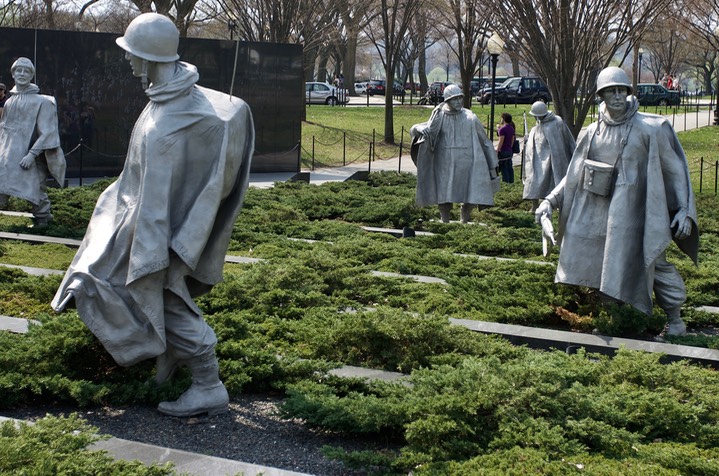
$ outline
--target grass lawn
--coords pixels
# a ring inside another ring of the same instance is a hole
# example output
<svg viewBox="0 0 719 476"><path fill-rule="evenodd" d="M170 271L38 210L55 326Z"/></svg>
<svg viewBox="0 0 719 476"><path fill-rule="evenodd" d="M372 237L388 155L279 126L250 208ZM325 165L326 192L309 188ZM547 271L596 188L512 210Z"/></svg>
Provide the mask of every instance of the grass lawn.
<svg viewBox="0 0 719 476"><path fill-rule="evenodd" d="M384 143L385 108L377 106L371 107L336 107L320 105L313 105L306 109L306 120L302 125L302 158L303 166L308 168L313 167L346 165L358 162L366 162L370 156L370 144L375 143L373 160L397 157L401 152L403 156L408 156L410 143L409 131L412 125L428 120L433 106L397 106L393 107L394 125L394 144ZM524 133L523 114L529 111L531 105L508 105L496 104L494 112L494 125L498 124L501 114L506 111L511 114L517 127L517 135L521 137ZM491 105L482 105L474 102L471 110L476 114L486 129L489 125ZM642 112L670 115L684 113L684 107L673 108L641 107ZM590 111L585 120L585 126L596 120L596 111ZM527 126L530 130L536 121L527 114Z"/></svg>

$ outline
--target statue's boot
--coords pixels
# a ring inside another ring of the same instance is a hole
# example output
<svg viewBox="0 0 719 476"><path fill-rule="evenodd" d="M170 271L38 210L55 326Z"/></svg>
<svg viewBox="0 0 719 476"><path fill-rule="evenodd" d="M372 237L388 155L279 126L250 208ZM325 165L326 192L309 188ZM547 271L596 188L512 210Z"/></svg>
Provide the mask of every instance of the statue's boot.
<svg viewBox="0 0 719 476"><path fill-rule="evenodd" d="M438 206L440 213L440 217L442 222L445 223L449 223L450 221L450 216L453 205L452 203L442 203L438 205Z"/></svg>
<svg viewBox="0 0 719 476"><path fill-rule="evenodd" d="M153 379L155 384L160 385L172 378L178 368L179 368L186 363L176 356L171 347L168 346L167 350L156 358L156 373Z"/></svg>
<svg viewBox="0 0 719 476"><path fill-rule="evenodd" d="M191 370L192 378L192 385L175 402L161 402L158 407L158 412L177 417L185 417L205 413L211 416L217 415L228 411L229 397L227 390L219 378L219 367L214 351L187 359L186 363Z"/></svg>
<svg viewBox="0 0 719 476"><path fill-rule="evenodd" d="M677 336L681 336L686 334L686 326L680 316L680 308L674 308L666 311L669 318L668 326L666 332L667 335Z"/></svg>
<svg viewBox="0 0 719 476"><path fill-rule="evenodd" d="M465 224L470 222L471 214L473 207L474 209L474 204L466 203L461 205L461 223Z"/></svg>

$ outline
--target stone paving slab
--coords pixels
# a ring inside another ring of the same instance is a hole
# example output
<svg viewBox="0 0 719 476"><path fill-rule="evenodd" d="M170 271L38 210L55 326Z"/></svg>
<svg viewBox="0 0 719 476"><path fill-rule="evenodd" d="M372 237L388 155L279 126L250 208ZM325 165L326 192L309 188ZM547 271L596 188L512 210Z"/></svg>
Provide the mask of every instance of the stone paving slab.
<svg viewBox="0 0 719 476"><path fill-rule="evenodd" d="M231 255L225 255L225 262L240 264L253 264L261 262L266 260L259 258L255 258L239 256Z"/></svg>
<svg viewBox="0 0 719 476"><path fill-rule="evenodd" d="M379 271L370 271L373 276L406 278L414 280L418 282L425 283L432 283L437 284L448 285L448 283L443 279L429 276L413 275Z"/></svg>
<svg viewBox="0 0 719 476"><path fill-rule="evenodd" d="M173 463L178 474L187 474L200 476L213 475L232 475L241 474L245 476L309 476L307 474L232 460L167 448L116 438L112 438L108 440L95 443L89 449L104 450L116 459L130 461L137 460L149 465L155 463L164 464L169 462Z"/></svg>
<svg viewBox="0 0 719 476"><path fill-rule="evenodd" d="M55 274L60 275L64 275L66 271L42 268L38 268L25 266L15 265L0 263L0 266L5 267L19 269L30 275L39 276L51 275Z"/></svg>
<svg viewBox="0 0 719 476"><path fill-rule="evenodd" d="M719 367L719 350L690 346L623 338L524 326L462 319L449 319L452 324L459 325L477 332L500 335L514 344L526 344L530 347L547 349L554 348L573 353L579 348L584 348L588 351L612 355L622 347L633 350L665 354L666 360L673 361L686 359Z"/></svg>
<svg viewBox="0 0 719 476"><path fill-rule="evenodd" d="M371 232L387 233L399 237L403 236L403 229L395 229L378 227L366 226L362 226L361 228L366 231ZM436 234L431 232L421 231L415 231L415 236L431 236Z"/></svg>
<svg viewBox="0 0 719 476"><path fill-rule="evenodd" d="M0 331L4 330L15 333L23 334L27 333L30 323L37 324L42 324L38 321L1 315L0 315Z"/></svg>
<svg viewBox="0 0 719 476"><path fill-rule="evenodd" d="M370 380L393 381L404 379L408 377L406 374L399 373L353 366L344 366L340 368L330 370L329 374L339 377L352 378L364 378Z"/></svg>
<svg viewBox="0 0 719 476"><path fill-rule="evenodd" d="M0 238L5 239L22 241L61 244L73 247L79 247L81 243L81 240L77 240L71 239L40 235L26 234L7 232L0 232Z"/></svg>
<svg viewBox="0 0 719 476"><path fill-rule="evenodd" d="M209 475L218 476L231 475L256 476L312 476L306 473L302 473L237 461L151 445L117 438L112 438L97 442L89 447L90 450L105 451L117 460L132 461L136 460L148 465L155 463L162 464L173 463L177 473L198 476L205 476ZM0 424L6 421L19 421L0 416Z"/></svg>

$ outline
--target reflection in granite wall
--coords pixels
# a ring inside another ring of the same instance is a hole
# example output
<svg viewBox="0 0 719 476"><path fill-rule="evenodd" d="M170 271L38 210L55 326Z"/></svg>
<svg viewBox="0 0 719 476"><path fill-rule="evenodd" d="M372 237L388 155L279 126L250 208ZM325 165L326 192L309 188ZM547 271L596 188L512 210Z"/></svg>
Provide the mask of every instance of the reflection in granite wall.
<svg viewBox="0 0 719 476"><path fill-rule="evenodd" d="M10 67L17 57L24 56L33 60L37 70L35 81L43 94L53 95L57 98L62 145L68 160L68 177L115 176L121 171L132 127L148 100L142 90L139 79L133 77L123 51L115 43L116 34L7 28L0 28L0 81L13 88ZM182 38L178 49L182 60L196 65L200 74L200 85L242 97L252 108L256 131L256 149L252 172L298 171L298 144L300 140L301 120L304 107L303 93L302 47L296 45ZM232 86L233 70L236 78Z"/></svg>

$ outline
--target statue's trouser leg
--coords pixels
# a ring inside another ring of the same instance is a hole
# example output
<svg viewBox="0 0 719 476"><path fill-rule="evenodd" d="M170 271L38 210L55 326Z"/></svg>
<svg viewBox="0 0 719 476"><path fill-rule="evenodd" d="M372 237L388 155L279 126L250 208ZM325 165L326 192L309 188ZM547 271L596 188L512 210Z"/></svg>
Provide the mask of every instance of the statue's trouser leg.
<svg viewBox="0 0 719 476"><path fill-rule="evenodd" d="M213 352L217 341L213 329L199 316L188 307L184 300L171 291L166 290L163 297L164 301L165 329L167 345L167 350L157 358L156 373L154 380L159 385L172 377L177 368L187 364L187 360L193 357Z"/></svg>
<svg viewBox="0 0 719 476"><path fill-rule="evenodd" d="M442 204L438 204L439 212L440 210L440 215L442 222L447 223L449 223L450 219L450 214L453 207L453 203L440 203Z"/></svg>
<svg viewBox="0 0 719 476"><path fill-rule="evenodd" d="M207 413L211 416L227 411L229 397L224 385L220 380L218 363L214 350L216 343L215 333L202 318L189 308L181 298L166 290L165 295L165 320L168 351L164 359L166 366L160 367L162 356L158 358L158 373L156 378L165 375L167 379L171 374L171 370L182 364L189 366L192 377L192 385L175 402L162 402L158 407L159 411L169 415L181 417L203 413Z"/></svg>
<svg viewBox="0 0 719 476"><path fill-rule="evenodd" d="M682 335L686 333L686 326L680 316L681 305L686 301L686 289L682 277L673 265L667 261L663 252L656 261L654 272L654 282L653 287L657 304L661 308L665 311L669 319L669 325L667 330L667 334L672 335Z"/></svg>
<svg viewBox="0 0 719 476"><path fill-rule="evenodd" d="M470 221L472 209L477 205L469 203L464 203L461 207L461 222L463 223L467 223Z"/></svg>
<svg viewBox="0 0 719 476"><path fill-rule="evenodd" d="M45 225L52 220L51 209L51 204L46 192L47 188L46 174L45 173L39 184L40 199L38 204L32 204L32 212L36 224L41 225ZM37 166L42 167L39 163Z"/></svg>

